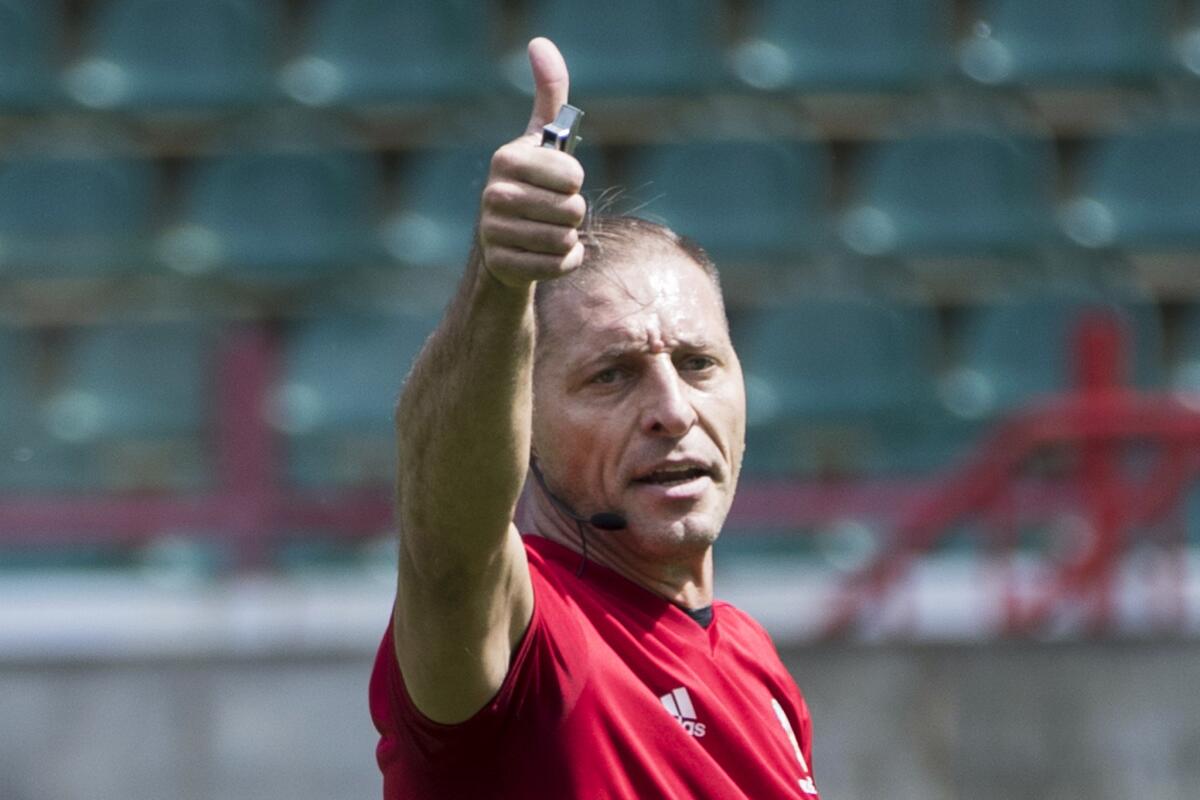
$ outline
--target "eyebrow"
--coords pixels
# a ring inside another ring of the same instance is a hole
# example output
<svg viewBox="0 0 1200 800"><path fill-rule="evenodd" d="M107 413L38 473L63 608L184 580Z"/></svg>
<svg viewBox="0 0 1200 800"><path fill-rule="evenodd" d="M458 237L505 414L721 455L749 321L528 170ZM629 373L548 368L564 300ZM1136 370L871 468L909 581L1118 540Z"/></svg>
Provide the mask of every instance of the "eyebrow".
<svg viewBox="0 0 1200 800"><path fill-rule="evenodd" d="M602 349L597 353L583 362L584 366L600 362L616 360L631 354L645 352L647 348L641 343L622 343L608 346ZM712 348L712 342L706 339L684 340L677 341L670 349L676 351L704 351Z"/></svg>

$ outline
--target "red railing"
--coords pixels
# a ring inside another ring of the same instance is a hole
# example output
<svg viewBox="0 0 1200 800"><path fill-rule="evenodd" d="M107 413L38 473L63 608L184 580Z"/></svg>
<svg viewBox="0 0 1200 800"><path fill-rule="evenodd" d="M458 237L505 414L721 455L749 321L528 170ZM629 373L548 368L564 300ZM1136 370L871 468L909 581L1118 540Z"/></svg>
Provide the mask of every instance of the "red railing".
<svg viewBox="0 0 1200 800"><path fill-rule="evenodd" d="M977 518L994 551L1010 561L1004 626L1012 633L1032 633L1051 622L1055 610L1071 605L1083 617L1085 631L1097 633L1109 630L1113 622L1113 587L1119 559L1135 529L1163 523L1200 472L1200 413L1167 394L1142 392L1124 385L1123 329L1118 319L1098 312L1082 319L1075 338L1076 385L1073 391L1038 401L1002 422L961 467L926 487L903 514L890 541L869 564L845 581L824 633L830 635L844 634L870 617L899 582L915 555L931 550L955 523ZM1018 518L1026 505L1036 505L1041 512L1072 509L1087 521L1082 546L1070 557L1050 562L1032 598L1021 594L1011 560ZM1068 470L1032 493L1022 469L1032 456L1051 446L1075 455ZM1143 477L1129 474L1121 459L1128 444L1153 447L1153 460L1142 464ZM1181 598L1183 566L1174 592Z"/></svg>
<svg viewBox="0 0 1200 800"><path fill-rule="evenodd" d="M843 578L825 633L843 635L870 617L898 584L913 557L934 548L955 523L979 518L996 553L1011 555L1019 523L1077 510L1087 519L1090 535L1080 556L1055 564L1032 601L1013 588L1007 596L1007 629L1024 633L1046 623L1055 608L1065 602L1084 604L1091 630L1104 630L1112 619L1112 580L1118 557L1135 527L1159 522L1178 506L1180 497L1200 471L1200 414L1168 395L1140 392L1123 384L1122 332L1116 320L1098 315L1082 322L1076 342L1077 387L1066 394L1045 398L1001 423L961 466L933 478L834 482L758 481L743 484L730 517L730 529L812 528L842 517L871 518L890 531L885 544L867 566ZM281 535L312 529L353 540L375 535L392 527L391 489L302 489L285 484L277 447L278 439L261 414L278 366L277 346L269 332L254 325L231 330L219 361L216 448L217 484L211 491L195 494L7 497L0 500L0 536L6 541L141 543L172 530L200 531L234 543L243 566L261 566ZM1072 469L1051 479L1025 478L1022 469L1031 456L1049 446L1069 447L1076 455ZM1145 479L1134 479L1121 468L1122 446L1132 441L1155 445L1158 459Z"/></svg>

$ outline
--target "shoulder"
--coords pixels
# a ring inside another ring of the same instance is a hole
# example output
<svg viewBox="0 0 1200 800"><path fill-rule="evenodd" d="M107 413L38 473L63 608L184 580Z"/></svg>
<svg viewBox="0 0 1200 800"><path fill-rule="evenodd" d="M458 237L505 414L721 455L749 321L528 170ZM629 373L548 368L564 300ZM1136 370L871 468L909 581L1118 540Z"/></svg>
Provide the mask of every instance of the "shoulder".
<svg viewBox="0 0 1200 800"><path fill-rule="evenodd" d="M565 563L571 552L565 547L543 537L532 534L523 534L522 538L531 577L535 584L535 590L554 595L566 594L569 590L571 574Z"/></svg>
<svg viewBox="0 0 1200 800"><path fill-rule="evenodd" d="M488 720L504 716L510 707L528 697L556 693L569 696L575 692L571 679L573 674L584 674L582 664L587 655L586 638L580 624L580 614L572 601L569 585L560 574L566 570L556 561L555 553L542 545L546 540L524 535L524 542L534 596L534 606L529 624L513 652L506 676L494 697L466 722L447 725L428 720L412 703L394 651L392 626L388 627L377 654L371 682L372 709L380 732L386 733L406 726L423 733L432 739L446 739L456 735L461 738L466 731L484 729ZM565 664L574 667L573 673L564 669Z"/></svg>
<svg viewBox="0 0 1200 800"><path fill-rule="evenodd" d="M724 629L736 632L748 638L758 640L774 649L774 642L764 627L747 612L723 600L715 600L713 606L715 615L719 615Z"/></svg>

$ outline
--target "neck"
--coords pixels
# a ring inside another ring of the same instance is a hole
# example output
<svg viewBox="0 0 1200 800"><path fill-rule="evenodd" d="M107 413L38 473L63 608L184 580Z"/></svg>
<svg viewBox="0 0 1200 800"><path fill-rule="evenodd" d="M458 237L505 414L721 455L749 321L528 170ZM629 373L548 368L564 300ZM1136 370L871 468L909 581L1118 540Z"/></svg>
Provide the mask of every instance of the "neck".
<svg viewBox="0 0 1200 800"><path fill-rule="evenodd" d="M578 523L561 512L547 497L543 491L530 482L526 497L526 524L537 534L567 547L583 557L584 545L580 533L581 524L586 540L586 556L588 561L604 566L676 605L692 609L702 608L712 603L713 568L711 544L700 552L682 551L676 558L648 557L636 546L638 533L635 523L625 530L613 531L599 530L585 523Z"/></svg>

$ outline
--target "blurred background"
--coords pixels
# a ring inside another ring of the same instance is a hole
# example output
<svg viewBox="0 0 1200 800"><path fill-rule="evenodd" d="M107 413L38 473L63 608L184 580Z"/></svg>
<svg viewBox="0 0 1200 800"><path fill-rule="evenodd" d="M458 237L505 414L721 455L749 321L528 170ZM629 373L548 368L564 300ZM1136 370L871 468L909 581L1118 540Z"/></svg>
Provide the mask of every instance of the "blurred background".
<svg viewBox="0 0 1200 800"><path fill-rule="evenodd" d="M391 408L409 363L452 290L466 255L490 151L524 129L531 85L523 44L535 34L555 39L571 67L572 101L587 111L580 151L592 205L656 218L699 240L719 262L749 388L749 446L740 495L718 548L718 594L746 608L770 629L813 710L816 779L825 798L1200 798L1200 158L1200 3L1189 0L486 0L0 0L0 799L11 800L379 797L365 685L394 591Z"/></svg>

